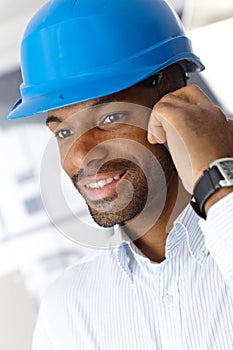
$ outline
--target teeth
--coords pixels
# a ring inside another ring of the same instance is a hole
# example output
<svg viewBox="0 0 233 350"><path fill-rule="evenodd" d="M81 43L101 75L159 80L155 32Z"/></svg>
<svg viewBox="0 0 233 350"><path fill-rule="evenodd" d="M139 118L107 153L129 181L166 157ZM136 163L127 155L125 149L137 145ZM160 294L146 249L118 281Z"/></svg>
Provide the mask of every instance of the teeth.
<svg viewBox="0 0 233 350"><path fill-rule="evenodd" d="M100 188L103 188L107 183L107 181L106 180L102 180L98 182L97 183Z"/></svg>
<svg viewBox="0 0 233 350"><path fill-rule="evenodd" d="M108 178L104 180L99 181L95 183L91 183L86 185L87 188L97 189L98 188L102 188L106 185L109 184L115 180L119 180L120 178L120 174L119 176L115 176L112 178Z"/></svg>
<svg viewBox="0 0 233 350"><path fill-rule="evenodd" d="M93 188L99 188L98 184L96 183L93 183L86 185L86 187L91 188L95 189Z"/></svg>
<svg viewBox="0 0 233 350"><path fill-rule="evenodd" d="M112 181L113 183L113 179L111 178L107 178L109 179L106 179L107 184L111 183Z"/></svg>

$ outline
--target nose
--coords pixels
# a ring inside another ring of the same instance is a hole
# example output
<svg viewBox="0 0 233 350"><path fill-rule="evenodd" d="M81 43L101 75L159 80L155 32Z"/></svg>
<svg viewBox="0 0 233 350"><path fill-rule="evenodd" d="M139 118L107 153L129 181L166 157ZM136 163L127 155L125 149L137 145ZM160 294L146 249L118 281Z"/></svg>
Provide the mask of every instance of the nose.
<svg viewBox="0 0 233 350"><path fill-rule="evenodd" d="M95 173L98 168L103 164L108 155L107 147L103 144L98 131L93 129L78 137L73 143L64 159L63 167L68 174L71 175L77 174L77 173L81 168L84 169L87 174Z"/></svg>

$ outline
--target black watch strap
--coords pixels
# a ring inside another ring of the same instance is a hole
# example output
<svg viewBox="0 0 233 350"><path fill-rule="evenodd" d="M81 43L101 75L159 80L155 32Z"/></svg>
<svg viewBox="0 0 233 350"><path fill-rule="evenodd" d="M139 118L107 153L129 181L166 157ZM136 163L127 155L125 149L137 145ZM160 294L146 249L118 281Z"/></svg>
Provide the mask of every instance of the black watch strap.
<svg viewBox="0 0 233 350"><path fill-rule="evenodd" d="M207 199L219 189L221 188L219 182L224 179L222 175L216 166L214 166L205 170L203 174L196 184L194 190L194 197L196 202L193 206L194 208L201 217L206 218L206 215L204 210L204 206Z"/></svg>

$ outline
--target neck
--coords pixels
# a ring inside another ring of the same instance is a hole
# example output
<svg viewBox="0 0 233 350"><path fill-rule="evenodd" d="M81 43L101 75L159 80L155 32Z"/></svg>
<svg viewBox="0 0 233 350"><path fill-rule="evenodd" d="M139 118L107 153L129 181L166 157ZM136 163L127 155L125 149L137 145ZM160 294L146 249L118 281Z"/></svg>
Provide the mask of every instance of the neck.
<svg viewBox="0 0 233 350"><path fill-rule="evenodd" d="M162 211L158 209L158 203L153 204L134 220L133 220L122 227L126 234L133 240L135 245L152 261L159 262L163 261L165 258L166 240L175 220L190 201L190 194L187 193L176 173L174 173L168 186L168 189L165 204Z"/></svg>

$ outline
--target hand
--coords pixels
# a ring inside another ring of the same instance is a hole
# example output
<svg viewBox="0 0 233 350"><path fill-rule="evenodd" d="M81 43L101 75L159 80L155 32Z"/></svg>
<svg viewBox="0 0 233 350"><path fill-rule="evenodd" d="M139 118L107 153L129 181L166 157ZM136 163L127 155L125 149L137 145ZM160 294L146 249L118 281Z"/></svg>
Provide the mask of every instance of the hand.
<svg viewBox="0 0 233 350"><path fill-rule="evenodd" d="M219 158L228 157L233 157L233 121L227 121L226 117L219 107L213 104L203 92L196 85L190 85L183 88L163 96L154 106L148 125L148 141L153 144L158 143L167 143L176 168L186 190L192 194L194 185L211 162Z"/></svg>

